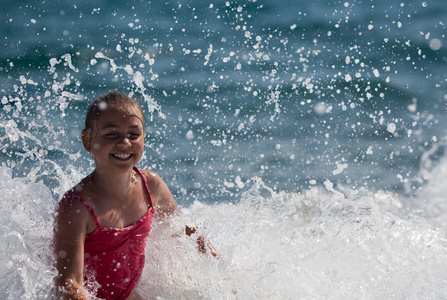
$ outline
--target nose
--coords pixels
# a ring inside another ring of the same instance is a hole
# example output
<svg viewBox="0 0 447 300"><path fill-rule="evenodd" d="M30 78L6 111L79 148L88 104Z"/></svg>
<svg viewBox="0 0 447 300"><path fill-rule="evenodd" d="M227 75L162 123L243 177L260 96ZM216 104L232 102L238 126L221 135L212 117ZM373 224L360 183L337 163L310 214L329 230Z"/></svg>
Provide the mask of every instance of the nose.
<svg viewBox="0 0 447 300"><path fill-rule="evenodd" d="M130 140L128 136L123 136L123 137L119 142L119 144L123 144L127 146L130 146L131 144Z"/></svg>

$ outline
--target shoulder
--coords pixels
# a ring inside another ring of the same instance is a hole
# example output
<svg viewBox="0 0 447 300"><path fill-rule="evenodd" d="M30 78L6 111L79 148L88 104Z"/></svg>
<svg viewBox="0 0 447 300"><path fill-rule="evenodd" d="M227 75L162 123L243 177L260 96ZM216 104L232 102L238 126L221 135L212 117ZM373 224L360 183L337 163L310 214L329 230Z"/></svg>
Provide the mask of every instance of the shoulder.
<svg viewBox="0 0 447 300"><path fill-rule="evenodd" d="M159 177L159 175L152 171L146 170L140 170L140 171L146 179L153 203L154 207L156 207L160 214L169 215L178 209L173 198L169 189L165 182Z"/></svg>
<svg viewBox="0 0 447 300"><path fill-rule="evenodd" d="M59 228L63 227L67 227L72 229L77 226L79 231L84 229L88 232L93 230L96 226L95 220L92 215L87 206L88 205L82 197L72 189L66 193L64 195L57 205L55 217Z"/></svg>
<svg viewBox="0 0 447 300"><path fill-rule="evenodd" d="M98 196L94 192L95 189L91 186L91 179L89 182L88 177L86 177L83 179L73 187L70 190L66 191L59 202L59 208L64 209L64 208L69 209L76 208L74 209L79 209L82 211L89 211L89 207L94 207L94 203L91 202Z"/></svg>
<svg viewBox="0 0 447 300"><path fill-rule="evenodd" d="M155 171L140 169L142 170L139 170L144 177L148 185L149 189L151 193L157 193L158 190L163 181L158 174L154 172Z"/></svg>
<svg viewBox="0 0 447 300"><path fill-rule="evenodd" d="M67 211L83 209L85 206L83 198L75 193L73 192L75 191L71 190L67 192L66 192L61 199L58 204L57 209L58 211L62 210L63 211Z"/></svg>
<svg viewBox="0 0 447 300"><path fill-rule="evenodd" d="M161 179L157 173L153 171L144 169L139 169L139 170L141 173L149 183L149 181L153 182L160 181Z"/></svg>
<svg viewBox="0 0 447 300"><path fill-rule="evenodd" d="M60 209L83 208L88 209L86 208L85 193L84 185L83 181L86 179L84 179L72 188L64 193L64 194L59 202L58 208Z"/></svg>

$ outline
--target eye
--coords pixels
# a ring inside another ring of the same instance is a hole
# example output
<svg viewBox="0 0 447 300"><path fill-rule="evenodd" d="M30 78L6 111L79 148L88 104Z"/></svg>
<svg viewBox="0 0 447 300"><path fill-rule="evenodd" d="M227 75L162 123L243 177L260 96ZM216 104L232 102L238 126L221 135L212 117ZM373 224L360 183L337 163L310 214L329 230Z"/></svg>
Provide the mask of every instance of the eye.
<svg viewBox="0 0 447 300"><path fill-rule="evenodd" d="M115 132L108 132L110 133L106 133L105 136L108 138L115 138L119 135Z"/></svg>
<svg viewBox="0 0 447 300"><path fill-rule="evenodd" d="M129 133L128 135L127 133L127 138L132 139L136 139L140 137L142 135L139 133Z"/></svg>

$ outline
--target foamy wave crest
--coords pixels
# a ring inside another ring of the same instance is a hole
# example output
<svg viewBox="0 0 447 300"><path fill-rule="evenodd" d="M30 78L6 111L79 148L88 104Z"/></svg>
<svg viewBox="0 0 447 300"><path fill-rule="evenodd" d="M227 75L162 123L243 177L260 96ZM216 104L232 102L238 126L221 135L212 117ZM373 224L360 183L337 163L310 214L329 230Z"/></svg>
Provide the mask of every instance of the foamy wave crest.
<svg viewBox="0 0 447 300"><path fill-rule="evenodd" d="M0 193L1 197L0 208L0 247L2 255L0 257L0 266L2 270L0 277L0 299L43 299L50 298L50 291L53 285L53 280L55 272L50 259L50 248L53 222L52 215L54 204L51 193L43 184L28 182L22 179L13 179L10 169L0 167Z"/></svg>
<svg viewBox="0 0 447 300"><path fill-rule="evenodd" d="M139 290L148 298L177 299L201 298L206 299L295 299L299 298L328 299L358 298L365 299L376 299L394 297L411 299L430 298L439 298L447 295L446 236L421 218L407 213L401 214L402 206L397 196L387 192L354 191L347 189L343 192L318 188L296 193L275 192L258 180L241 198L238 204L229 203L210 206L197 202L180 216L171 219L168 227L155 223L147 249L147 268ZM201 234L211 241L220 254L220 258L198 254L194 239L181 234L184 224L199 226Z"/></svg>
<svg viewBox="0 0 447 300"><path fill-rule="evenodd" d="M423 172L423 176L428 182L418 191L414 200L414 207L420 209L430 223L446 232L447 232L447 200L446 202L447 187L445 183L447 175L447 157L443 156L437 164L428 171Z"/></svg>
<svg viewBox="0 0 447 300"><path fill-rule="evenodd" d="M198 201L179 214L163 221L155 219L147 245L146 269L137 289L145 299L292 299L300 298L327 299L357 298L364 299L379 299L392 297L413 299L428 298L443 298L447 293L447 241L444 233L418 215L414 215L403 209L399 197L393 194L381 191L338 189L319 187L294 193L278 192L268 187L259 179L254 179L252 185L236 203L227 202L214 205L206 205ZM51 260L52 213L55 203L50 192L44 185L21 179L13 179L8 169L0 168L1 213L0 246L3 254L0 261L3 272L0 278L0 299L50 299L55 272ZM196 239L200 234L212 243L219 253L218 260L209 254L202 254L197 251ZM184 234L184 224L199 228L195 236L189 237Z"/></svg>

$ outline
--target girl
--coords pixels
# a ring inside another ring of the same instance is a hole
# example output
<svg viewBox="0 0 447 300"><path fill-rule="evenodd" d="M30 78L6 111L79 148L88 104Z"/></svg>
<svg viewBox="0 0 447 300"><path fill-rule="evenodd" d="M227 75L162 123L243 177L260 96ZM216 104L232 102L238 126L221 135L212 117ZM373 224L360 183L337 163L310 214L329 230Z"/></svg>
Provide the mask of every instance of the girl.
<svg viewBox="0 0 447 300"><path fill-rule="evenodd" d="M112 92L97 99L90 106L86 115L85 128L82 132L82 140L84 147L93 157L95 164L95 170L72 189L65 194L57 209L54 242L57 269L59 273L56 279L57 295L64 299L87 299L92 293L96 297L107 299L134 299L138 296L134 291L143 270L145 259L145 241L151 228L151 222L157 209L157 216L165 217L175 212L178 208L167 186L157 174L151 171L140 170L135 167L142 157L144 145L145 128L143 112L137 101L123 94ZM199 250L206 252L204 238L198 238ZM186 234L191 235L196 229L187 227ZM208 244L212 254L216 256L214 249Z"/></svg>

